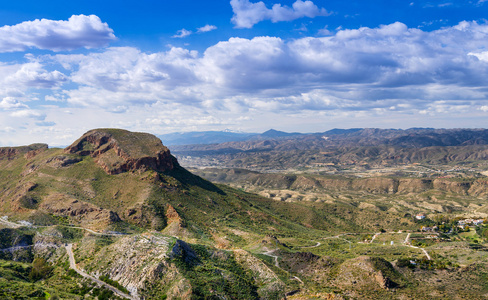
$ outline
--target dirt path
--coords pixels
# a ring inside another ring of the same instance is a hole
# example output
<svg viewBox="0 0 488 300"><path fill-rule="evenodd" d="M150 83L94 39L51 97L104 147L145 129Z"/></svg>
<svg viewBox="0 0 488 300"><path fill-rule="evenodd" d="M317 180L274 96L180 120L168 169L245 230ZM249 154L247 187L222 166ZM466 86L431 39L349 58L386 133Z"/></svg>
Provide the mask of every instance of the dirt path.
<svg viewBox="0 0 488 300"><path fill-rule="evenodd" d="M23 225L11 222L7 220L7 217L1 217L0 220L0 224L2 224L8 227L13 228L18 228L23 227Z"/></svg>
<svg viewBox="0 0 488 300"><path fill-rule="evenodd" d="M426 256L428 260L432 260L430 256L427 251L423 248L411 245L406 245L409 247L422 250L425 255Z"/></svg>
<svg viewBox="0 0 488 300"><path fill-rule="evenodd" d="M120 296L127 299L134 300L139 300L139 298L126 294L114 287L92 276L77 268L75 261L74 255L72 249L72 244L67 244L65 248L69 256L70 268L74 270L80 275L83 277L91 280L99 285L103 286L108 289L112 291L119 296Z"/></svg>
<svg viewBox="0 0 488 300"><path fill-rule="evenodd" d="M280 268L278 258L278 256L274 255L271 254L278 250L276 249L272 250L269 250L261 254L274 258L275 264L276 267ZM300 278L296 276L293 276L290 278L298 281L302 284L304 284L304 283ZM316 247L320 246L320 243L316 244L318 245L313 246L309 246L308 248L312 247Z"/></svg>
<svg viewBox="0 0 488 300"><path fill-rule="evenodd" d="M373 242L376 238L378 236L382 233L380 232L378 233L377 233L374 235L369 243L373 243Z"/></svg>
<svg viewBox="0 0 488 300"><path fill-rule="evenodd" d="M404 242L405 245L409 244L409 240L411 233L408 233L406 238Z"/></svg>
<svg viewBox="0 0 488 300"><path fill-rule="evenodd" d="M274 255L272 255L276 250L275 248L274 250L270 250L264 253L261 254L268 256L269 256L274 258L275 264L276 267L280 268L278 260L278 256Z"/></svg>
<svg viewBox="0 0 488 300"><path fill-rule="evenodd" d="M105 236L123 236L126 234L120 233L103 233L92 230L88 228L73 226L68 226L69 228L73 228L80 229L84 230L96 235Z"/></svg>
<svg viewBox="0 0 488 300"><path fill-rule="evenodd" d="M298 281L302 284L304 284L304 283L299 277L295 276L292 277L292 278Z"/></svg>
<svg viewBox="0 0 488 300"><path fill-rule="evenodd" d="M422 250L423 254L424 253L428 260L431 260L431 258L427 251L423 248L411 245L409 240L411 235L411 233L408 233L404 241L404 245L409 247Z"/></svg>
<svg viewBox="0 0 488 300"><path fill-rule="evenodd" d="M303 246L299 248L313 248L318 247L322 244L319 242L316 243L318 244L311 246Z"/></svg>

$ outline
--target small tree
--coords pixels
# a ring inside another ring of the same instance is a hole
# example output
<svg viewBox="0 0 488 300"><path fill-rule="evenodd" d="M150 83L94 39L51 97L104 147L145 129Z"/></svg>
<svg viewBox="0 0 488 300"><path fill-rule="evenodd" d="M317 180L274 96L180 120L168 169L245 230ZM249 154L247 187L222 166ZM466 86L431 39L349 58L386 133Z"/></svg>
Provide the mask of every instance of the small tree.
<svg viewBox="0 0 488 300"><path fill-rule="evenodd" d="M32 268L29 274L29 279L33 281L41 280L50 276L52 272L52 268L47 262L44 258L35 258L32 264Z"/></svg>

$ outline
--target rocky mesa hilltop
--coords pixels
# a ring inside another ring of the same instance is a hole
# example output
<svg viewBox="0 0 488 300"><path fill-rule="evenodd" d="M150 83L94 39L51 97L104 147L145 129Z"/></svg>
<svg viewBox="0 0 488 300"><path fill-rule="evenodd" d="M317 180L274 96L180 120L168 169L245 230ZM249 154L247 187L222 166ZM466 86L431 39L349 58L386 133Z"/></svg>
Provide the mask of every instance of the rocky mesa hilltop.
<svg viewBox="0 0 488 300"><path fill-rule="evenodd" d="M169 149L163 145L161 141L153 135L147 133L131 132L119 129L97 129L91 130L86 133L71 145L65 149L66 153L76 154L82 156L90 155L109 174L117 174L129 171L142 171L153 170L159 172L164 172L173 170L178 164L176 160L170 153Z"/></svg>

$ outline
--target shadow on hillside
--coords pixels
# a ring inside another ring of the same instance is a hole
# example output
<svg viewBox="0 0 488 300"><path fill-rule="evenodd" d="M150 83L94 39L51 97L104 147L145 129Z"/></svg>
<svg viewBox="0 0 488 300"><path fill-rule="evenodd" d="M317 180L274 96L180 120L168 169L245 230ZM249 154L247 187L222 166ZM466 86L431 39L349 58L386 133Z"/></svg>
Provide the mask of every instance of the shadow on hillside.
<svg viewBox="0 0 488 300"><path fill-rule="evenodd" d="M190 172L184 168L179 166L172 170L164 173L166 175L172 176L183 184L190 186L197 186L208 191L215 192L222 195L226 195L224 191L223 191L212 183Z"/></svg>

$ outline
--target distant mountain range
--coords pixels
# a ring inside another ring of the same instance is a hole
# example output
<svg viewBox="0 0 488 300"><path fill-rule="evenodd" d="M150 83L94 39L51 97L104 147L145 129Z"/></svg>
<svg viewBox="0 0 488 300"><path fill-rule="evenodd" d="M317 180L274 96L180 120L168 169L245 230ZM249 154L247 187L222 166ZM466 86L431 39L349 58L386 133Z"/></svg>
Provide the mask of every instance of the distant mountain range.
<svg viewBox="0 0 488 300"><path fill-rule="evenodd" d="M206 159L214 162L218 161L220 166L246 168L282 169L308 166L312 164L370 164L377 165L386 164L423 162L436 163L443 163L455 161L479 161L488 159L488 129L439 129L427 128L395 129L356 128L352 129L334 129L321 133L302 134L298 133L288 133L271 130L259 135L250 136L247 140L211 144L171 145L171 152L178 157L192 157L192 162L187 166L198 166L195 160Z"/></svg>
<svg viewBox="0 0 488 300"><path fill-rule="evenodd" d="M368 146L384 144L385 145L419 148L433 146L451 146L474 145L483 145L488 144L488 129L442 129L426 128L394 129L362 128L353 128L351 129L334 129L320 133L299 133L295 132L291 133L271 129L263 133L249 133L225 131L211 131L176 133L158 135L165 145L200 145L219 144L231 142L249 142L252 144L258 143L264 140L280 140L280 144L289 144L292 140L312 146L311 144L329 146L336 145L334 146L357 145Z"/></svg>
<svg viewBox="0 0 488 300"><path fill-rule="evenodd" d="M164 144L169 146L174 145L206 144L215 144L229 142L233 142L253 140L274 139L305 135L300 133L289 133L272 129L262 133L250 133L226 131L206 131L196 132L174 133L159 135L158 136L164 143Z"/></svg>

